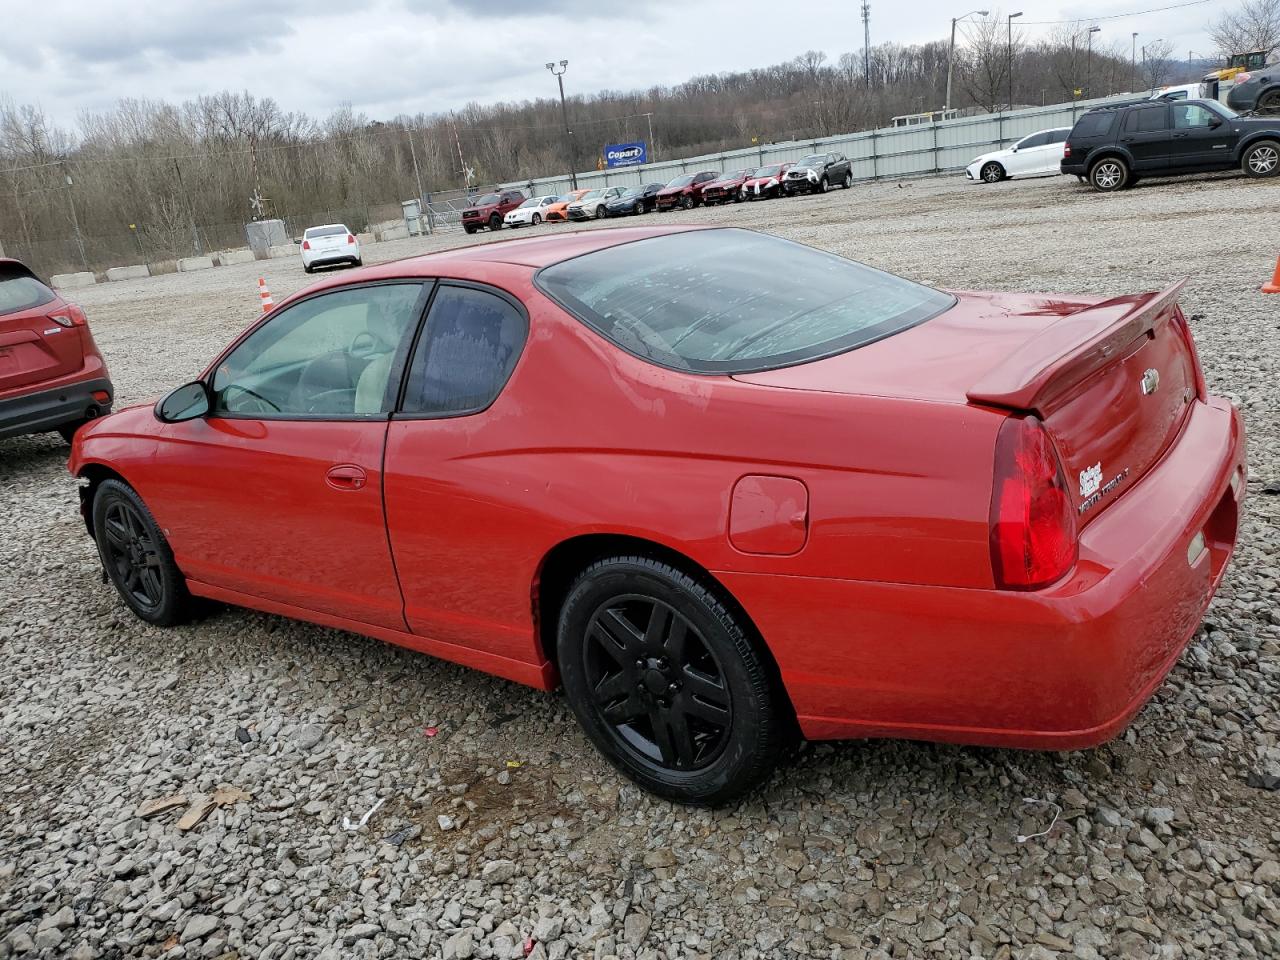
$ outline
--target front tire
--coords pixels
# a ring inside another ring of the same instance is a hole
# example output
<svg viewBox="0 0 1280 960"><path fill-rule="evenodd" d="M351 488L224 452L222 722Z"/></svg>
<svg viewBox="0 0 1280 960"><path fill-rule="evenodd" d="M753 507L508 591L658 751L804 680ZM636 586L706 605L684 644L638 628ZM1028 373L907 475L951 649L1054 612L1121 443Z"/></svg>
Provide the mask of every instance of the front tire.
<svg viewBox="0 0 1280 960"><path fill-rule="evenodd" d="M843 189L850 189L852 185L853 181L852 175L851 171L847 171L842 184Z"/></svg>
<svg viewBox="0 0 1280 960"><path fill-rule="evenodd" d="M980 172L980 177L984 182L989 184L1002 181L1006 175L1005 171L1001 164L994 162L990 162L985 164Z"/></svg>
<svg viewBox="0 0 1280 960"><path fill-rule="evenodd" d="M688 575L658 560L630 555L600 560L581 572L560 610L558 659L568 701L589 739L619 771L648 791L678 802L709 805L727 803L767 779L788 741L791 726L766 661L742 623L714 593Z"/></svg>
<svg viewBox="0 0 1280 960"><path fill-rule="evenodd" d="M140 619L157 626L172 626L188 620L192 606L192 600L168 544L146 505L133 489L119 480L109 479L102 482L95 491L92 510L94 531L100 557L107 575L126 604Z"/></svg>
<svg viewBox="0 0 1280 960"><path fill-rule="evenodd" d="M830 189L830 183L827 177L825 175L820 179L819 188L820 192L826 194Z"/></svg>
<svg viewBox="0 0 1280 960"><path fill-rule="evenodd" d="M1252 144L1245 152L1242 159L1242 168L1249 177L1256 178L1267 178L1275 176L1280 170L1280 142L1267 140Z"/></svg>
<svg viewBox="0 0 1280 960"><path fill-rule="evenodd" d="M470 225L464 225L464 230L466 234L470 235L476 232L477 227Z"/></svg>
<svg viewBox="0 0 1280 960"><path fill-rule="evenodd" d="M1100 192L1114 192L1122 189L1128 184L1130 176L1129 168L1125 161L1117 157L1107 157L1095 163L1089 172L1089 180L1093 188Z"/></svg>
<svg viewBox="0 0 1280 960"><path fill-rule="evenodd" d="M695 201L691 195L685 195L681 201L681 205L684 209L689 210L695 206Z"/></svg>
<svg viewBox="0 0 1280 960"><path fill-rule="evenodd" d="M489 230L492 232L496 232L500 230L502 226L502 220L495 214L489 219L488 224Z"/></svg>

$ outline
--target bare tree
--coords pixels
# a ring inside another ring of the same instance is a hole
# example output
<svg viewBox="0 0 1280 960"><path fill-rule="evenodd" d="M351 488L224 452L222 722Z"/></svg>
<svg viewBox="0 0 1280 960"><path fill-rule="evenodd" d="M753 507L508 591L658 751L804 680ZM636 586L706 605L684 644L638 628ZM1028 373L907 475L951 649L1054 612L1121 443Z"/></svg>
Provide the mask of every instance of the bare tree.
<svg viewBox="0 0 1280 960"><path fill-rule="evenodd" d="M1280 46L1280 0L1244 0L1235 12L1223 14L1210 28L1210 34L1220 53L1225 57L1236 54L1262 50L1269 63L1273 54Z"/></svg>
<svg viewBox="0 0 1280 960"><path fill-rule="evenodd" d="M1004 22L996 17L986 17L966 25L966 47L958 57L961 83L975 101L989 111L994 111L1007 100L1010 60L1021 55L1022 41L1015 33L1011 51Z"/></svg>
<svg viewBox="0 0 1280 960"><path fill-rule="evenodd" d="M1173 49L1172 41L1160 40L1144 47L1144 54L1141 68L1144 81L1149 89L1154 93L1155 89L1163 84L1170 74L1173 66L1169 59Z"/></svg>

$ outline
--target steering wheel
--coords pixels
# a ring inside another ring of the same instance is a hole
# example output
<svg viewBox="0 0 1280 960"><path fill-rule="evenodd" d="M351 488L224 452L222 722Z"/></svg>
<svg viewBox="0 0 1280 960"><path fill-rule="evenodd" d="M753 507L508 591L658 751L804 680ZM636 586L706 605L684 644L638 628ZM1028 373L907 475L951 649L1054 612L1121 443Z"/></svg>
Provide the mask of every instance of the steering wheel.
<svg viewBox="0 0 1280 960"><path fill-rule="evenodd" d="M351 356L361 360L371 358L377 351L377 341L368 330L356 334L352 341L348 351Z"/></svg>
<svg viewBox="0 0 1280 960"><path fill-rule="evenodd" d="M236 384L230 384L223 390L223 399L226 409L236 412L254 413L271 412L281 412L281 410L274 402L250 389ZM229 395L232 390L238 391L252 401L250 406L232 405L229 401Z"/></svg>

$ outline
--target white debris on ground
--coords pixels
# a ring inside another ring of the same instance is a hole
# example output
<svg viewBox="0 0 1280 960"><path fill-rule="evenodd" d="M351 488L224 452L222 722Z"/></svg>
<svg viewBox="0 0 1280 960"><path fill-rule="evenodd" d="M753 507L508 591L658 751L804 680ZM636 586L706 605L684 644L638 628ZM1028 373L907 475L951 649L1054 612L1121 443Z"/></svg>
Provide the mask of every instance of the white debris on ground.
<svg viewBox="0 0 1280 960"><path fill-rule="evenodd" d="M1128 733L1097 751L1048 755L889 741L816 746L785 765L766 788L731 810L684 809L647 797L614 774L581 737L563 700L367 639L232 608L169 632L136 621L101 580L56 436L0 442L0 958L178 957L267 960L367 957L520 958L950 958L1273 957L1280 953L1280 793L1267 789L1280 778L1280 568L1280 485L1280 299L1255 292L1275 266L1280 185L1227 177L1148 182L1116 196L1095 195L1068 178L978 186L953 178L856 187L830 195L620 221L725 223L768 229L938 286L1113 294L1159 289L1189 274L1185 298L1211 388L1242 406L1250 433L1250 501L1236 558L1194 644ZM125 403L149 398L193 376L258 311L257 276L265 276L276 301L310 282L297 261L275 260L77 290ZM370 244L369 262L510 236L507 232ZM377 804L376 814L349 833L342 823ZM178 829L189 803L205 813L189 830Z"/></svg>

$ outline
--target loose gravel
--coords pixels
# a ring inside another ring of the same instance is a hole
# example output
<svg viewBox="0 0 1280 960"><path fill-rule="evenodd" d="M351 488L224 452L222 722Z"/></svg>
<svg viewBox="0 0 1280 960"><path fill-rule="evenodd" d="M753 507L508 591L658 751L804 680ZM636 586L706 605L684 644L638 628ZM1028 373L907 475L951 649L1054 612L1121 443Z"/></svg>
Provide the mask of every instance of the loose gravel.
<svg viewBox="0 0 1280 960"><path fill-rule="evenodd" d="M583 741L563 700L367 639L242 610L220 609L194 625L164 632L136 621L101 580L56 436L0 442L0 957L443 958L946 958L1277 957L1280 947L1280 774L1279 490L1280 300L1256 292L1275 264L1280 186L1229 176L1146 183L1116 196L1096 195L1067 178L972 187L953 178L861 186L829 195L667 215L661 220L753 225L940 286L1113 294L1156 289L1189 275L1185 297L1211 388L1241 406L1250 432L1250 497L1236 557L1203 626L1169 679L1123 737L1095 751L1044 754L895 742L814 745L786 764L767 787L735 808L708 812L660 803L625 783ZM149 398L188 378L255 315L259 274L278 298L309 283L298 262L280 260L78 290L125 403ZM443 236L371 246L369 262L510 236Z"/></svg>

